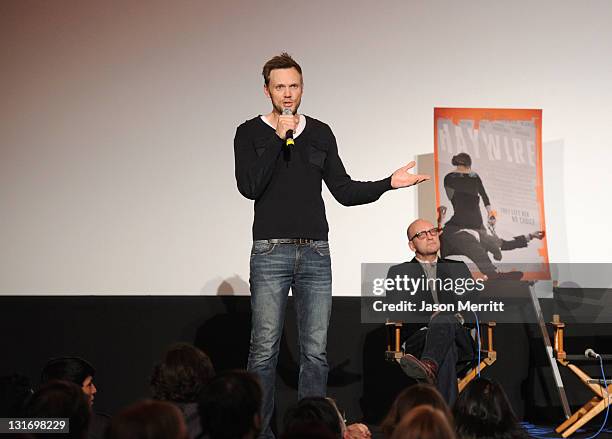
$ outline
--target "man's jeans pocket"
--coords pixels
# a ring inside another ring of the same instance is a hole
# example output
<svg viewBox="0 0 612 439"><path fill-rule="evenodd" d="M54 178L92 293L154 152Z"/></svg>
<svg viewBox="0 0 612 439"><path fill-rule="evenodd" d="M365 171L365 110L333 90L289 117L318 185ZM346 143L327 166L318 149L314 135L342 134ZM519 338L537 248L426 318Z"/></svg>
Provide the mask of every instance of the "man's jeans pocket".
<svg viewBox="0 0 612 439"><path fill-rule="evenodd" d="M255 240L252 245L251 256L267 255L272 253L278 244L271 243L267 240Z"/></svg>
<svg viewBox="0 0 612 439"><path fill-rule="evenodd" d="M314 249L320 256L330 256L330 251L329 242L327 241L316 241L312 244Z"/></svg>

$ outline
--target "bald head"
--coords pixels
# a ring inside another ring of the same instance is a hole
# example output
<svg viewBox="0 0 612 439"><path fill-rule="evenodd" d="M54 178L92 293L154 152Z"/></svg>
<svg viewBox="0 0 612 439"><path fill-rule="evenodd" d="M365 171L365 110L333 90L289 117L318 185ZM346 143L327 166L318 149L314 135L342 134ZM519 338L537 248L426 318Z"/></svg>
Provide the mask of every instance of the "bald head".
<svg viewBox="0 0 612 439"><path fill-rule="evenodd" d="M409 239L413 237L418 232L429 230L435 227L431 222L423 219L417 219L411 223L408 227L407 231L407 235Z"/></svg>
<svg viewBox="0 0 612 439"><path fill-rule="evenodd" d="M440 248L439 232L437 228L429 221L422 219L417 219L409 225L407 232L410 249L415 252L416 257L421 260L432 261L437 260L437 255Z"/></svg>

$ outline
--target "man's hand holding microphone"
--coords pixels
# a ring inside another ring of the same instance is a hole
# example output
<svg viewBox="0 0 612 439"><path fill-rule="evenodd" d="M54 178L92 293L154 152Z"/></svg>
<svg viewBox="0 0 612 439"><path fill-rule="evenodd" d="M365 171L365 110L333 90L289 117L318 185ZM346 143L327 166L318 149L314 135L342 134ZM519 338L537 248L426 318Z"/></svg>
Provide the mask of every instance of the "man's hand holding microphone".
<svg viewBox="0 0 612 439"><path fill-rule="evenodd" d="M283 113L279 115L277 124L276 133L280 138L286 141L286 145L289 146L294 144L293 139L293 135L296 129L299 122L299 116L293 114L290 108L284 108Z"/></svg>

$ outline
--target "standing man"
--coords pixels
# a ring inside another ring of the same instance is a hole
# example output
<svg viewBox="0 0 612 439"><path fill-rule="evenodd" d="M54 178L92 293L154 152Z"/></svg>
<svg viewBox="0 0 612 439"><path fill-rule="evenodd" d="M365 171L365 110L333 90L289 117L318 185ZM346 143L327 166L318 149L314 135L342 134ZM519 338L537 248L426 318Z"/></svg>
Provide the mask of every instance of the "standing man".
<svg viewBox="0 0 612 439"><path fill-rule="evenodd" d="M321 192L323 180L335 199L345 206L359 205L373 202L390 189L411 186L429 179L427 175L416 175L408 172L416 163L411 162L383 180L368 182L353 181L347 173L339 156L335 138L329 126L319 120L297 113L303 92L302 68L286 52L269 60L263 67L264 91L271 101L272 109L268 114L250 119L237 128L234 143L236 180L240 194L255 201L253 231L253 244L250 261L250 284L252 315L252 328L247 369L259 377L263 389L262 436L273 437L269 424L273 412L276 366L288 292L292 290L296 307L300 355L298 398L326 395L328 366L326 355L327 330L331 311L331 268L327 221Z"/></svg>

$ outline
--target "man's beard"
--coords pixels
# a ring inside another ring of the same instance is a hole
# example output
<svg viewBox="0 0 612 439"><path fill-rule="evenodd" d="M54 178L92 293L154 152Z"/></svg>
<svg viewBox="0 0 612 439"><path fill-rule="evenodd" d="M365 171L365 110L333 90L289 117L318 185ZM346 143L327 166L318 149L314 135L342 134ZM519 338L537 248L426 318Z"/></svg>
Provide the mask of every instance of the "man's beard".
<svg viewBox="0 0 612 439"><path fill-rule="evenodd" d="M282 115L285 108L289 108L287 107L279 106L273 103L273 106L277 113ZM301 103L302 102L298 102L297 106L296 106L295 110L292 110L292 114L295 115L297 114L297 111Z"/></svg>

